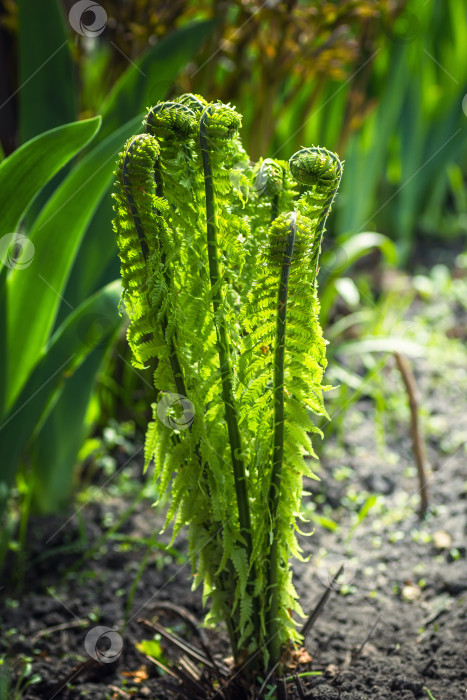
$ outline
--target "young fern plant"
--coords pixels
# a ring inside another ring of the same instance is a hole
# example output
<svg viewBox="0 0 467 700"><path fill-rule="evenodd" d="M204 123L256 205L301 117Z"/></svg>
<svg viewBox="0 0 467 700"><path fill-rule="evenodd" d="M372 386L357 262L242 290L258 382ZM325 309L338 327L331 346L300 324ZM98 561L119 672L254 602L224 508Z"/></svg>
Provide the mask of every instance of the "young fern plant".
<svg viewBox="0 0 467 700"><path fill-rule="evenodd" d="M302 614L292 582L291 559L302 555L295 534L300 513L303 475L314 476L308 461L314 454L310 435L319 432L311 416L325 416L322 379L326 364L325 343L319 323L317 284L318 263L325 223L340 182L342 167L337 155L320 148L301 149L288 162L266 159L240 173L241 187L236 186L236 166L249 160L237 135L242 119L233 107L188 94L150 109L144 123L145 133L128 140L117 162L114 227L120 256L124 306L129 317L128 338L136 367L152 367L156 399L144 446L146 467L153 460L160 493L171 496L165 525L173 523L173 537L186 525L195 588L202 583L204 601L211 600L206 622L226 624L237 668L263 670L278 662L285 647L300 641L296 618ZM169 404L192 406L188 422L164 414Z"/></svg>

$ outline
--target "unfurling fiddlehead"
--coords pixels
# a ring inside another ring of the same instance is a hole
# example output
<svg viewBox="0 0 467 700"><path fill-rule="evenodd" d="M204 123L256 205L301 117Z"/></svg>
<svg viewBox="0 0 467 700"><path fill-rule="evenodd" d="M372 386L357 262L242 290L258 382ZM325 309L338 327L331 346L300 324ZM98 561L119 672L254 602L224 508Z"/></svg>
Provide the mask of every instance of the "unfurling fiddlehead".
<svg viewBox="0 0 467 700"><path fill-rule="evenodd" d="M259 193L263 194L267 197L271 199L271 223L276 218L279 212L279 199L284 187L284 169L280 163L272 159L265 159L260 165L255 175L255 187Z"/></svg>
<svg viewBox="0 0 467 700"><path fill-rule="evenodd" d="M279 537L280 523L278 513L283 467L288 467L284 444L286 414L284 409L286 385L288 385L287 397L291 405L298 400L296 407L299 411L305 401L304 390L320 399L317 412L325 413L321 398L321 379L325 364L324 344L320 331L316 295L311 306L313 310L306 325L305 307L294 297L289 304L288 293L300 295L299 276L301 285L309 283L311 292L316 292L317 265L325 223L340 181L342 167L337 156L323 149L310 148L301 150L290 159L290 168L297 181L309 188L297 202L297 211L291 214L286 236L280 225L270 232L270 253L273 260L280 260L281 269L277 298L277 313L274 355L273 399L274 405L274 432L272 452L272 465L269 495L269 511L272 523L272 543L268 566L268 581L271 598L268 620L271 658L277 659L280 654L281 644L278 622L281 600L281 590L279 572L282 566L287 567L288 556L281 562ZM303 346L298 326L300 322L315 334L312 353ZM287 314L292 325L289 342L287 331ZM285 372L289 367L290 377L286 381ZM286 359L286 351L293 360Z"/></svg>
<svg viewBox="0 0 467 700"><path fill-rule="evenodd" d="M142 315L134 319L129 328L129 341L135 355L142 362L157 357L157 328L160 327L161 340L167 344L169 361L177 392L186 395L183 373L174 337L168 337L168 311L167 300L171 283L171 275L166 263L166 250L173 247L169 229L162 215L163 210L167 211L167 204L154 194L154 167L159 161L160 149L155 138L147 134L134 137L127 143L121 163L121 180L134 227L138 237L142 259L137 266L139 271L145 270L146 274L144 281L138 278L141 283L137 290L133 289L133 302L138 313L142 310ZM119 235L118 242L123 239Z"/></svg>
<svg viewBox="0 0 467 700"><path fill-rule="evenodd" d="M309 221L310 225L316 225L316 232L312 255L311 267L315 269L315 279L318 273L318 266L322 240L325 229L325 223L340 184L342 173L342 165L337 155L323 148L303 148L293 155L289 162L291 172L297 181L303 186L305 190L298 202L297 208Z"/></svg>
<svg viewBox="0 0 467 700"><path fill-rule="evenodd" d="M211 599L210 621L226 621L237 664L250 652L265 665L278 662L283 646L300 639L292 614L301 612L292 582L290 558L301 554L294 531L301 504L303 475L314 476L306 458L314 455L310 434L319 432L309 415L325 416L322 380L326 364L325 345L318 319L317 274L321 242L327 217L340 182L342 167L337 156L321 148L302 149L287 161L261 160L253 169L237 135L242 117L229 105L206 102L201 96L188 94L150 108L145 123L146 132L129 140L119 158L114 223L120 255L124 303L130 319L128 339L138 368L156 360L155 389L180 393L192 402L196 418L189 430L177 430L175 435L155 417L148 430L145 449L146 463L153 458L161 492L172 491L166 522L174 521L174 535L188 525L188 552L197 582L204 581L203 597ZM248 186L239 193L232 183L234 165L248 162L241 179Z"/></svg>
<svg viewBox="0 0 467 700"><path fill-rule="evenodd" d="M244 322L249 332L245 339L240 365L242 417L255 437L255 462L250 467L261 485L256 500L263 502L263 512L269 513L267 523L260 519L252 523L255 534L254 557L267 550L259 573L270 600L266 612L266 635L270 658L277 661L286 638L294 638L290 609L299 612L288 563L292 555L298 556L299 548L290 527L300 506L303 475L314 476L303 456L314 454L308 433L320 431L310 422L309 411L326 417L322 399L322 376L326 365L325 346L318 320L319 308L316 283L316 264L326 217L335 194L336 177L322 178L322 172L341 172L340 163L335 165L334 156L321 149L315 158L314 149L306 149L306 155L319 164L312 175L306 168L304 177L295 164L303 168L302 153L291 158L291 171L308 188L296 203L295 211L282 213L271 224L260 254L261 264L246 307Z"/></svg>
<svg viewBox="0 0 467 700"><path fill-rule="evenodd" d="M114 221L121 264L121 272L123 287L122 301L124 301L130 320L128 339L138 366L143 367L145 362L155 355L154 339L156 312L150 300L150 285L154 284L150 274L150 265L153 265L160 249L160 243L154 234L153 225L153 208L155 204L153 166L161 153L157 142L151 136L137 137L129 140L120 156L117 171L117 191L114 195L116 217Z"/></svg>

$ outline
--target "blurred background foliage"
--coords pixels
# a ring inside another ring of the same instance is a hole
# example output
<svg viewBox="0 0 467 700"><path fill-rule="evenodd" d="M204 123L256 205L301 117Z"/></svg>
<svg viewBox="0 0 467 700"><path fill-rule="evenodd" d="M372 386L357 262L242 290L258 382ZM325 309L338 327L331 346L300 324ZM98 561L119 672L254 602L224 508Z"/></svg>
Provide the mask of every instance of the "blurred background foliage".
<svg viewBox="0 0 467 700"><path fill-rule="evenodd" d="M460 278L465 274L465 258L455 256L464 251L467 232L467 199L464 186L467 169L467 0L100 0L107 15L105 30L90 39L74 31L67 20L73 0L4 0L0 5L0 138L5 158L31 139L63 124L102 115L102 125L90 143L49 181L24 209L18 230L28 237L43 224L41 243L51 256L50 269L61 266L52 289L36 303L44 305L48 333L38 334L42 314L27 313L36 332L27 370L32 372L49 348L50 339L76 310L120 276L111 221L110 189L115 156L127 136L138 130L146 108L161 99L189 91L234 104L243 116L242 136L252 161L262 156L288 158L303 145L319 144L338 151L345 164L342 188L330 219L321 272L322 319L328 336L335 380L355 392L367 379L345 364L345 358L359 353L357 342L378 336L380 343L360 346L360 355L367 349L366 371L375 373L377 352L415 349L403 344L404 331L385 321L394 296L389 292L397 267L412 271L446 261ZM131 368L123 331L108 333L110 319L94 313L80 330L90 350L81 366L62 374L52 398L44 403L33 428L24 435L11 473L18 473L19 483L40 484L27 502L38 511L49 512L65 505L82 472L75 469L78 457L88 459L94 442L85 439L114 419L131 421L144 432L153 398L147 377ZM11 372L25 353L9 344ZM66 256L54 254L64 235L73 239ZM30 342L29 330L19 335L18 343ZM93 14L88 11L83 23L92 24ZM20 368L17 380L19 389L24 386Z"/></svg>

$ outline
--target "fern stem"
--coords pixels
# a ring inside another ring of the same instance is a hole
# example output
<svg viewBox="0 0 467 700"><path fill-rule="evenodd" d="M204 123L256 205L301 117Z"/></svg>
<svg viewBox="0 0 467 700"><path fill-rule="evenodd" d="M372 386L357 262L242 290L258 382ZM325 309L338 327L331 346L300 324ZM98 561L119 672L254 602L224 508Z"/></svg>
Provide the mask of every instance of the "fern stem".
<svg viewBox="0 0 467 700"><path fill-rule="evenodd" d="M133 150L139 139L137 135L127 148L123 163L122 174L123 186L138 237L142 254L146 263L149 252L149 249L143 226L140 218L135 200L131 192L131 188L129 168L129 160Z"/></svg>
<svg viewBox="0 0 467 700"><path fill-rule="evenodd" d="M279 194L275 194L272 199L271 204L271 223L276 219L279 213Z"/></svg>
<svg viewBox="0 0 467 700"><path fill-rule="evenodd" d="M278 571L279 566L278 541L278 524L277 513L280 493L283 458L284 454L284 423L285 419L284 402L284 371L287 307L290 267L293 257L296 235L296 213L292 213L286 245L283 258L278 294L275 350L274 355L274 382L273 386L274 418L273 455L268 503L269 507L269 514L272 525L272 540L268 564L268 589L271 601L268 613L267 627L270 658L271 665L277 663L280 657L280 648L281 642L277 618L279 611L279 594Z"/></svg>
<svg viewBox="0 0 467 700"><path fill-rule="evenodd" d="M135 137L128 148L125 157L122 170L124 190L126 195L139 241L142 254L145 262L147 262L149 251L148 242L141 222L136 203L131 192L131 185L129 181L128 160L133 148L139 137ZM177 392L181 395L187 396L185 384L181 365L178 354L177 348L172 338L169 343L169 360L171 367ZM168 325L165 313L161 320L161 325L164 336ZM166 284L170 287L170 271L164 267L164 275ZM160 184L156 181L156 189L158 196L163 196L162 185L160 179ZM154 166L154 174L160 173L160 167L157 160ZM151 370L155 369L152 365Z"/></svg>
<svg viewBox="0 0 467 700"><path fill-rule="evenodd" d="M242 454L242 443L234 397L233 386L233 373L230 355L230 346L226 322L221 312L224 304L223 294L220 285L219 253L218 249L216 199L214 191L212 170L206 126L206 117L209 113L209 106L203 113L200 123L199 135L204 175L206 203L207 229L207 243L210 278L222 385L222 393L229 438L240 528L240 532L244 540L249 564L251 565L252 547L250 514L247 489L245 467Z"/></svg>

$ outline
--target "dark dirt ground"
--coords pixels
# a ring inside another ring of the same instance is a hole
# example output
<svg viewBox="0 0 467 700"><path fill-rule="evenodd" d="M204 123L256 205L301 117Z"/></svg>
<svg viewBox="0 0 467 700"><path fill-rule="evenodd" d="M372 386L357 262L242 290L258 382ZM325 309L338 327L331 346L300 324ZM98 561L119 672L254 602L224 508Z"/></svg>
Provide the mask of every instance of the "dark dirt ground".
<svg viewBox="0 0 467 700"><path fill-rule="evenodd" d="M466 547L467 519L467 410L467 363L458 346L454 351L441 350L442 360L432 351L415 363L428 451L430 512L422 524L417 518L418 488L408 426L406 399L392 361L383 370L389 408L384 420L385 445L375 427L374 399L364 395L343 415L336 434L326 441L318 470L321 481L307 481L306 509L316 528L312 538L303 538L303 548L312 560L294 565L296 585L304 611L308 614L322 595L340 563L345 567L339 591L333 592L305 642L312 660L298 670L322 671L322 675L302 678L307 698L314 700L412 700L432 697L436 700L465 700L467 696L467 570ZM151 538L162 522L162 515L153 509L149 499L141 500L112 536L108 528L127 509L129 501L103 489L100 499L84 504L68 516L31 520L28 531L25 582L20 596L13 587L11 567L4 578L0 604L1 633L0 653L7 652L17 673L21 656L31 657L32 671L42 679L24 691L24 699L174 698L157 683L158 670L134 645L153 636L138 619L152 619L157 601L171 601L189 609L200 621L203 615L199 593L191 591L189 564L183 563L184 539L175 544L179 553L175 558L141 540ZM66 686L66 681L88 658L84 644L86 634L98 624L123 633L123 649L116 662L83 667ZM143 555L147 557L146 567L137 585L128 624L124 632L125 605ZM120 467L141 480L141 451L130 464L125 453L117 455ZM229 654L222 629L207 632L218 658ZM191 637L173 618L169 623L182 636ZM288 698L300 697L293 683L288 683ZM365 504L372 506L363 518Z"/></svg>

